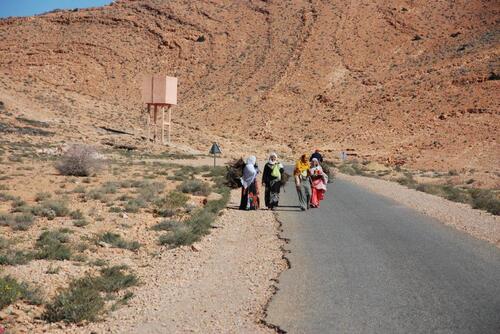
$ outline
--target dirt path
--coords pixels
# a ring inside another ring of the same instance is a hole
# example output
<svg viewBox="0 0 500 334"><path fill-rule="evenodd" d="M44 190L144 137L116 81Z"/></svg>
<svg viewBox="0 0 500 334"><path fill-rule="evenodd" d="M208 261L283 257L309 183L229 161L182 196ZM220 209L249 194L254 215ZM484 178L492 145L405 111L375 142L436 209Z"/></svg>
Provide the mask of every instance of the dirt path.
<svg viewBox="0 0 500 334"><path fill-rule="evenodd" d="M273 333L274 331L259 323L263 316L263 308L273 292L272 281L284 269L285 265L280 248L282 244L277 238L278 224L270 211L244 212L232 209L238 199L238 194L233 192L230 206L218 220L212 233L194 246L162 251L157 258L145 261L145 267L141 268L138 273L143 284L134 290L135 296L129 305L111 314L106 321L83 327L74 327L61 329L49 328L56 333L233 333Z"/></svg>

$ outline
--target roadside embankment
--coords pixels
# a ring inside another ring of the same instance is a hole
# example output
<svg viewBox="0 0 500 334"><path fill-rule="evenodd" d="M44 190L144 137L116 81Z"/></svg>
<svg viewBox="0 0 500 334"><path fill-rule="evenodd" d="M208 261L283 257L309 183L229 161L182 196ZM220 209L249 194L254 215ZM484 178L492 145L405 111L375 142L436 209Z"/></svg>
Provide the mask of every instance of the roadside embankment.
<svg viewBox="0 0 500 334"><path fill-rule="evenodd" d="M145 260L143 267L138 269L137 273L142 284L134 290L135 296L128 305L111 314L106 321L82 327L67 327L60 332L71 333L219 333L241 332L252 333L273 333L274 331L260 323L266 303L274 292L272 282L286 266L281 250L282 242L276 237L279 225L272 213L268 211L245 212L236 210L237 202L239 198L237 191L233 191L229 206L217 220L212 233L193 245L160 252L156 257Z"/></svg>

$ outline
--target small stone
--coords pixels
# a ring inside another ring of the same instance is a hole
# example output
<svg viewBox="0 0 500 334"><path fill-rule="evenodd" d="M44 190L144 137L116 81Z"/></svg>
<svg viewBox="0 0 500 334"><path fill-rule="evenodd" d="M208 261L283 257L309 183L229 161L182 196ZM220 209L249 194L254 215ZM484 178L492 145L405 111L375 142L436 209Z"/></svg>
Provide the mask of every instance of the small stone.
<svg viewBox="0 0 500 334"><path fill-rule="evenodd" d="M110 246L110 245L102 241L99 241L98 244L100 247L109 248Z"/></svg>

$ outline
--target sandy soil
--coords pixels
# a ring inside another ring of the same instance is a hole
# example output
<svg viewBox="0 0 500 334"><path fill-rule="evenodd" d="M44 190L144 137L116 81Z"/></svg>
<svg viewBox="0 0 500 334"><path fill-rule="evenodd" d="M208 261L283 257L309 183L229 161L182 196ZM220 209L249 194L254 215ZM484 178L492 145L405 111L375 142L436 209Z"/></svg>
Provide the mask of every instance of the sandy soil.
<svg viewBox="0 0 500 334"><path fill-rule="evenodd" d="M427 215L437 219L448 225L452 226L473 236L480 239L486 240L500 247L500 217L492 215L484 211L473 209L467 204L452 202L440 197L410 189L396 183L378 179L359 176L351 176L343 174L338 174L338 177L355 183L366 188L371 191L381 194Z"/></svg>
<svg viewBox="0 0 500 334"><path fill-rule="evenodd" d="M208 151L213 140L219 142L225 152L249 152L266 149L271 142L281 156L291 156L318 146L333 156L341 150L352 149L365 160L403 164L418 169L499 171L498 138L500 115L498 94L499 80L498 16L500 3L494 0L420 1L397 0L347 1L205 1L121 0L105 7L59 11L36 16L0 20L0 98L9 116L2 123L24 125L16 117L21 116L47 122L56 137L94 143L113 138L139 145L145 122L140 89L142 73L166 73L179 78L179 104L173 108L173 141L184 145L187 150ZM100 126L123 130L132 135L105 134Z"/></svg>
<svg viewBox="0 0 500 334"><path fill-rule="evenodd" d="M212 233L194 246L170 250L163 249L156 258L144 259L143 265L137 271L143 285L132 290L136 295L128 305L111 314L105 321L82 327L75 326L60 328L60 324L40 326L39 331L48 330L52 333L239 333L274 333L274 331L259 323L263 315L263 308L273 293L272 282L286 266L280 249L281 243L277 237L278 224L270 211L242 212L234 209L239 195L233 191L232 202L219 219Z"/></svg>

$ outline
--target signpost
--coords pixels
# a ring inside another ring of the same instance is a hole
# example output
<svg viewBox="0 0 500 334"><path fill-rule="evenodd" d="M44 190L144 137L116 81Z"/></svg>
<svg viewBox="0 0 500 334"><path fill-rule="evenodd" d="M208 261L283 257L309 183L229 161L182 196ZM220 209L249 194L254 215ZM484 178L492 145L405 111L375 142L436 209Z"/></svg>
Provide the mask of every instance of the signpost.
<svg viewBox="0 0 500 334"><path fill-rule="evenodd" d="M216 165L216 154L221 154L222 152L220 146L215 142L214 142L209 152L211 154L213 154L214 160L214 168Z"/></svg>

